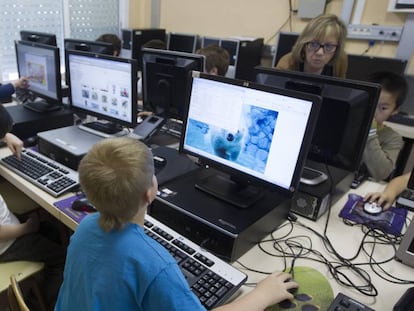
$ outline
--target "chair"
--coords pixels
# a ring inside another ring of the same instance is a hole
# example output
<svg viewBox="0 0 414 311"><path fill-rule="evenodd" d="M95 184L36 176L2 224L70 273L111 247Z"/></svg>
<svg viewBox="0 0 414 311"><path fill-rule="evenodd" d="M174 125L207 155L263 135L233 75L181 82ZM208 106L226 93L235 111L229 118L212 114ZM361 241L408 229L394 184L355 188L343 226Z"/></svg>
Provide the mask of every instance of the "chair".
<svg viewBox="0 0 414 311"><path fill-rule="evenodd" d="M42 310L47 310L45 302L43 296L43 294L34 276L37 273L43 270L45 264L41 262L23 261L13 261L15 262L0 263L0 293L5 292L7 288L8 290L9 303L12 311L29 310L23 308L18 305L13 308L12 306L11 289L12 291L11 276L17 282L24 281L33 292Z"/></svg>

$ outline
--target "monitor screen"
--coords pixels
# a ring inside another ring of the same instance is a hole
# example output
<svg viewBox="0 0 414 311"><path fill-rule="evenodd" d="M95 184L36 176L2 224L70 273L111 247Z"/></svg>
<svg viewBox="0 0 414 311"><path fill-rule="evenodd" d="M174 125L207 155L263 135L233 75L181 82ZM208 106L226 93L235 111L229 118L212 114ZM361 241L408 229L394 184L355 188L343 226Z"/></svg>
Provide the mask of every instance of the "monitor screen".
<svg viewBox="0 0 414 311"><path fill-rule="evenodd" d="M406 114L413 115L414 115L414 100L413 102L414 94L414 76L412 75L406 75L405 78L407 82L408 87L407 90L407 94L403 103L399 108L399 111Z"/></svg>
<svg viewBox="0 0 414 311"><path fill-rule="evenodd" d="M196 51L197 43L197 35L191 34L169 33L168 38L168 49L174 51L178 51L190 53L194 53Z"/></svg>
<svg viewBox="0 0 414 311"><path fill-rule="evenodd" d="M239 52L239 48L240 42L239 40L223 39L220 42L220 46L228 51L230 58L230 64L231 66L235 66L237 61L237 57Z"/></svg>
<svg viewBox="0 0 414 311"><path fill-rule="evenodd" d="M189 79L192 70L203 71L205 59L203 55L156 49L143 49L143 62L142 79L143 103L144 109L152 111L159 115L168 118L174 118L182 120L186 105L188 103L189 87Z"/></svg>
<svg viewBox="0 0 414 311"><path fill-rule="evenodd" d="M386 71L395 73L400 75L404 75L405 69L407 65L407 61L401 59L393 58L375 57L363 55L356 55L348 54L348 68L346 77L349 79L368 81L370 75L376 72L382 72Z"/></svg>
<svg viewBox="0 0 414 311"><path fill-rule="evenodd" d="M205 47L212 44L219 45L220 45L220 38L204 36L203 38L202 36L201 45L203 47Z"/></svg>
<svg viewBox="0 0 414 311"><path fill-rule="evenodd" d="M87 52L68 50L66 56L67 57L69 85L70 92L69 94L71 107L74 112L79 112L94 116L99 119L106 120L120 126L133 127L136 125L137 102L137 68L135 60L122 58L100 54L95 54Z"/></svg>
<svg viewBox="0 0 414 311"><path fill-rule="evenodd" d="M131 29L131 57L136 60L137 60L138 64L138 69L142 71L142 49L144 45L148 42L152 40L160 40L165 42L166 38L166 33L165 29L151 28L146 29Z"/></svg>
<svg viewBox="0 0 414 311"><path fill-rule="evenodd" d="M180 151L198 157L201 163L230 175L229 184L235 183L235 189L224 187L222 175L214 175L205 180L197 181L196 187L236 205L233 194L240 197L246 204L250 199L248 193L253 194L253 203L262 187L269 187L291 197L298 185L301 172L320 105L320 97L313 95L270 87L228 78L203 74L195 72L193 77L188 109L184 122L184 129L180 144ZM257 189L252 191L251 186Z"/></svg>
<svg viewBox="0 0 414 311"><path fill-rule="evenodd" d="M256 79L257 83L321 95L322 99L322 105L309 153L308 158L315 161L328 164L349 171L355 171L359 167L368 134L375 111L380 91L380 85L366 82L349 80L319 75L307 74L300 72L278 70L274 68L255 67Z"/></svg>
<svg viewBox="0 0 414 311"><path fill-rule="evenodd" d="M43 112L53 110L60 109L62 101L61 83L60 62L59 48L53 46L27 41L16 41L15 45L17 65L19 77L28 77L29 81L29 86L27 90L30 95L24 104L26 108L39 112Z"/></svg>
<svg viewBox="0 0 414 311"><path fill-rule="evenodd" d="M49 45L57 46L57 42L55 34L39 32L23 30L21 30L20 33L20 37L22 41L27 41L41 43Z"/></svg>
<svg viewBox="0 0 414 311"><path fill-rule="evenodd" d="M291 51L299 36L299 33L291 32L280 32L278 38L278 40L276 46L276 52L274 58L273 57L272 67L275 67L278 63L281 57L287 54Z"/></svg>

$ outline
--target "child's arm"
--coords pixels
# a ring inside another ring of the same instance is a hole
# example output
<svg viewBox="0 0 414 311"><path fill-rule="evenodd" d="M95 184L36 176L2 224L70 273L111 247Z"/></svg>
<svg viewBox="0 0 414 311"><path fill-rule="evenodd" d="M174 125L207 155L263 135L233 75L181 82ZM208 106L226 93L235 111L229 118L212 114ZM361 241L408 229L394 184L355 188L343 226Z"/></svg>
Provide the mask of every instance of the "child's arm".
<svg viewBox="0 0 414 311"><path fill-rule="evenodd" d="M217 311L229 311L233 310L242 311L262 311L267 307L275 304L287 299L293 299L294 296L287 290L290 289L297 288L298 284L293 281L289 281L291 278L291 274L280 272L273 273L257 284L256 288L239 299L215 309Z"/></svg>
<svg viewBox="0 0 414 311"><path fill-rule="evenodd" d="M9 148L13 153L15 155L19 158L20 158L21 152L23 148L23 143L18 137L11 133L7 133L3 139L7 144L7 145Z"/></svg>
<svg viewBox="0 0 414 311"><path fill-rule="evenodd" d="M29 233L36 232L38 231L39 226L39 222L37 218L30 218L24 223L12 225L0 225L0 242L3 242L18 238L19 237Z"/></svg>

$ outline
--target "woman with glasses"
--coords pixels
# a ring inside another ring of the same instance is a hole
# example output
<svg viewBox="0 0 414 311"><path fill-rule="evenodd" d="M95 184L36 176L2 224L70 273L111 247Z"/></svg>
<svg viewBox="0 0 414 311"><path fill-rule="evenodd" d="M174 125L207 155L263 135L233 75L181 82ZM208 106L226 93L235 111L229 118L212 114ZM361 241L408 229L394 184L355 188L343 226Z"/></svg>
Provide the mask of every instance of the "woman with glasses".
<svg viewBox="0 0 414 311"><path fill-rule="evenodd" d="M291 52L282 57L276 66L277 69L300 71L308 73L328 75L345 78L347 69L347 56L344 50L345 41L347 33L347 28L344 22L338 16L331 14L324 14L318 16L311 20L299 36Z"/></svg>

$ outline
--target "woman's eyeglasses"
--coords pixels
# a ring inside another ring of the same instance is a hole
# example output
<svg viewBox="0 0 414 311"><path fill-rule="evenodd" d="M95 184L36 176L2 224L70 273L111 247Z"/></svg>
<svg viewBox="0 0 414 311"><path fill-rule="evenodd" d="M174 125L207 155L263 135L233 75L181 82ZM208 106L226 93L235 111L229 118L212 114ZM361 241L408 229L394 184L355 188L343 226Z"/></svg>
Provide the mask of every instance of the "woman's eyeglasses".
<svg viewBox="0 0 414 311"><path fill-rule="evenodd" d="M310 51L315 52L319 50L322 46L324 53L330 54L335 52L338 45L329 43L323 44L320 43L315 41L311 41L306 43L306 46Z"/></svg>

